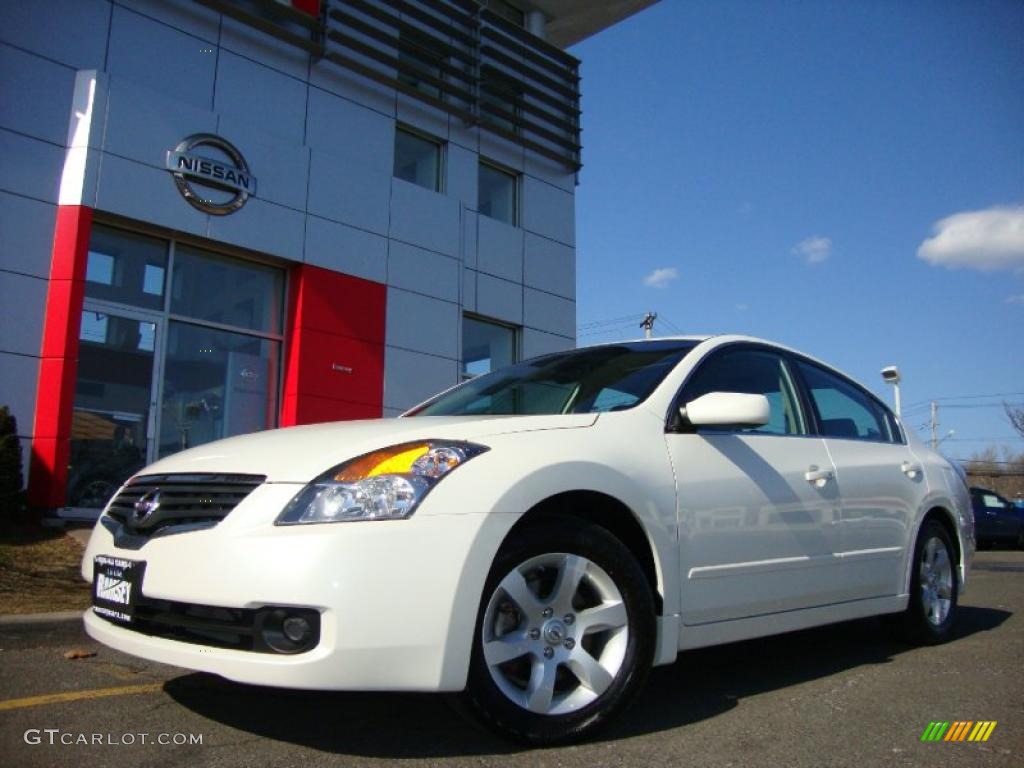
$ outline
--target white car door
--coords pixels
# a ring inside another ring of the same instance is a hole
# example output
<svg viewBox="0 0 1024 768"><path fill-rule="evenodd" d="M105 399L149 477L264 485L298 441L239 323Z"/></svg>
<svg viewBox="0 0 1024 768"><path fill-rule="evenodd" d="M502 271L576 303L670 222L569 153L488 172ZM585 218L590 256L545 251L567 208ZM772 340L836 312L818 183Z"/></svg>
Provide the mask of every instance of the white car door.
<svg viewBox="0 0 1024 768"><path fill-rule="evenodd" d="M841 498L841 549L842 571L856 598L863 599L897 594L903 590L904 566L908 548L913 546L911 527L928 491L921 463L905 443L895 419L885 406L860 387L835 373L810 362L801 360L795 364L809 394L817 423L836 469L836 480Z"/></svg>
<svg viewBox="0 0 1024 768"><path fill-rule="evenodd" d="M833 467L822 439L810 435L810 424L800 405L790 368L781 355L769 349L746 345L718 350L703 361L683 388L677 402L683 405L710 391L765 394L771 407L771 422L757 429L682 429L665 435L677 482L681 567L681 615L685 625L695 625L822 605L844 598L843 586L835 577L839 506Z"/></svg>

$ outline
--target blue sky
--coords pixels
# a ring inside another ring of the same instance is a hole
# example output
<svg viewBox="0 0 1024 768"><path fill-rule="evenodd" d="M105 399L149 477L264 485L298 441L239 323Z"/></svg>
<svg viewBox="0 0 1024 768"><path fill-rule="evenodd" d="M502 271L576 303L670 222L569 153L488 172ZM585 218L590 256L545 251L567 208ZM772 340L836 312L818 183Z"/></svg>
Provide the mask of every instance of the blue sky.
<svg viewBox="0 0 1024 768"><path fill-rule="evenodd" d="M892 401L878 371L887 364L900 366L905 419L913 429L928 421L927 400L939 398L940 435L956 430L941 446L948 456L965 457L991 444L1024 451L1002 412L1000 402L1024 403L1024 2L825 1L767 2L665 0L571 49L582 61L584 166L577 191L578 316L580 344L639 336L638 319L597 326L592 324L657 310L656 334L742 332L779 341L832 362Z"/></svg>

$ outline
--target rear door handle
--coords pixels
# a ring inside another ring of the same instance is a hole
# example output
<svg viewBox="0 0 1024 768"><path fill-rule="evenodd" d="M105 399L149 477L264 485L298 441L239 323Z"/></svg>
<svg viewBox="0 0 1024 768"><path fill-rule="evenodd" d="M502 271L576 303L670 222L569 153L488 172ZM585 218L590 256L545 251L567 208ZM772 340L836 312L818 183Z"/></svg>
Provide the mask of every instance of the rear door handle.
<svg viewBox="0 0 1024 768"><path fill-rule="evenodd" d="M834 472L830 469L821 469L816 465L811 465L805 475L805 479L810 483L820 488L825 486L828 482L834 478Z"/></svg>
<svg viewBox="0 0 1024 768"><path fill-rule="evenodd" d="M920 464L907 462L903 462L901 466L901 471L911 479L916 479L922 470L922 466Z"/></svg>

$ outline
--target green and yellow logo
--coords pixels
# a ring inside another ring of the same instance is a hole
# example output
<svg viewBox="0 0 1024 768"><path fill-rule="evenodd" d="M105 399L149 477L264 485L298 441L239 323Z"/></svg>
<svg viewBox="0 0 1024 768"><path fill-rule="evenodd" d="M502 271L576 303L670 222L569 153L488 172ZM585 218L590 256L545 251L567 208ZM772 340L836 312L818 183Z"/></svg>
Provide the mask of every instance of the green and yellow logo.
<svg viewBox="0 0 1024 768"><path fill-rule="evenodd" d="M961 742L966 741L983 742L988 740L997 724L996 721L940 721L929 723L919 741L926 742L950 741Z"/></svg>

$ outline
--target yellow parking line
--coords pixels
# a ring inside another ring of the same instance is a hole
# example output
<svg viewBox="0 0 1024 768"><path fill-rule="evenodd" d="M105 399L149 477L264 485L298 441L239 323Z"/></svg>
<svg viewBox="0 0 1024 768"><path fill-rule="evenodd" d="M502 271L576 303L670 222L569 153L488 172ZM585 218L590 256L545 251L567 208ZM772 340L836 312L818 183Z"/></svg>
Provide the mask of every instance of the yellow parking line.
<svg viewBox="0 0 1024 768"><path fill-rule="evenodd" d="M0 711L12 710L49 704L116 696L152 693L162 690L163 682L137 685L67 692L0 701Z"/></svg>

